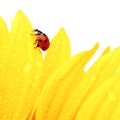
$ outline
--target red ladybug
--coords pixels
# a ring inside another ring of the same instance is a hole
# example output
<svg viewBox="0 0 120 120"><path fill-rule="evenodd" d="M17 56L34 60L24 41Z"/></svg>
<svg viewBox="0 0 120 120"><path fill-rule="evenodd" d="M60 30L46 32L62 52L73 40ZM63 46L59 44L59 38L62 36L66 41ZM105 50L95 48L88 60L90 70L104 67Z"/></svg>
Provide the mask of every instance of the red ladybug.
<svg viewBox="0 0 120 120"><path fill-rule="evenodd" d="M36 44L36 47L35 48L39 47L40 48L44 51L45 51L49 48L50 44L49 38L48 38L46 34L37 29L34 29L35 34L37 37L34 44Z"/></svg>

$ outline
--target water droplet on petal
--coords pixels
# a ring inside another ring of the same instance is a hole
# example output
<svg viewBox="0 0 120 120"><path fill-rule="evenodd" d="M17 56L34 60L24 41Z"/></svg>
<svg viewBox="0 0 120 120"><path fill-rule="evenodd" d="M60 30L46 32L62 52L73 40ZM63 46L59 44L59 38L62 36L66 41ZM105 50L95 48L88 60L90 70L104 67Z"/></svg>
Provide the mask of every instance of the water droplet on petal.
<svg viewBox="0 0 120 120"><path fill-rule="evenodd" d="M26 64L23 69L24 72L29 72L31 69L31 65L30 64Z"/></svg>
<svg viewBox="0 0 120 120"><path fill-rule="evenodd" d="M3 118L6 119L7 117L6 113L4 116L3 114Z"/></svg>
<svg viewBox="0 0 120 120"><path fill-rule="evenodd" d="M42 65L41 61L36 61L36 67L40 68Z"/></svg>
<svg viewBox="0 0 120 120"><path fill-rule="evenodd" d="M39 74L35 75L33 79L36 80L38 80L40 76L38 75Z"/></svg>
<svg viewBox="0 0 120 120"><path fill-rule="evenodd" d="M116 100L116 96L114 92L112 91L111 90L108 94L109 100L112 101Z"/></svg>
<svg viewBox="0 0 120 120"><path fill-rule="evenodd" d="M117 111L120 112L120 109Z"/></svg>
<svg viewBox="0 0 120 120"><path fill-rule="evenodd" d="M92 81L96 80L96 76L92 76L91 79Z"/></svg>
<svg viewBox="0 0 120 120"><path fill-rule="evenodd" d="M118 70L117 68L115 72L118 73L120 72L120 68L118 68Z"/></svg>

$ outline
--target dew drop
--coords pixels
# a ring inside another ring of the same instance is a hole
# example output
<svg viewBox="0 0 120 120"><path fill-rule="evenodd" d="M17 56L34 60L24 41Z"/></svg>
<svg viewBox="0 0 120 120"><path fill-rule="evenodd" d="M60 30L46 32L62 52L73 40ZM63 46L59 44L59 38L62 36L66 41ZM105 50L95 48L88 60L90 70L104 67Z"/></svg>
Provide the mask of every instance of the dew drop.
<svg viewBox="0 0 120 120"><path fill-rule="evenodd" d="M36 67L40 68L42 65L41 61L36 61Z"/></svg>
<svg viewBox="0 0 120 120"><path fill-rule="evenodd" d="M39 74L35 75L33 79L36 80L40 79L39 78L39 75L37 75Z"/></svg>
<svg viewBox="0 0 120 120"><path fill-rule="evenodd" d="M8 47L8 45L4 45L4 49L7 49Z"/></svg>
<svg viewBox="0 0 120 120"><path fill-rule="evenodd" d="M92 81L96 80L96 76L92 76L91 79Z"/></svg>
<svg viewBox="0 0 120 120"><path fill-rule="evenodd" d="M120 114L120 109L118 111Z"/></svg>
<svg viewBox="0 0 120 120"><path fill-rule="evenodd" d="M118 70L117 68L115 72L118 73L120 72L120 68L118 68Z"/></svg>
<svg viewBox="0 0 120 120"><path fill-rule="evenodd" d="M3 114L3 119L6 119L7 117L6 113L4 116Z"/></svg>
<svg viewBox="0 0 120 120"><path fill-rule="evenodd" d="M31 69L31 65L30 64L26 64L23 68L23 72L29 72Z"/></svg>
<svg viewBox="0 0 120 120"><path fill-rule="evenodd" d="M108 94L109 100L112 101L116 100L116 96L114 92L112 91L111 90Z"/></svg>

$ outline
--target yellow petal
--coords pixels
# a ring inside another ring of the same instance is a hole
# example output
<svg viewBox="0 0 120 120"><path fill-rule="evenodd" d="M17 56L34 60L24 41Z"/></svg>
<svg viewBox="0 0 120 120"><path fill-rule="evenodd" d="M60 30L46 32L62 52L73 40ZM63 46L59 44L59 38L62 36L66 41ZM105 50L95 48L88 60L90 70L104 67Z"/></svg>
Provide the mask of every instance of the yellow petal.
<svg viewBox="0 0 120 120"><path fill-rule="evenodd" d="M36 118L37 120L44 119L46 117L48 110L49 112L49 107L52 105L54 105L53 109L51 109L52 111L52 115L49 113L47 118L50 119L49 117L51 117L51 119L56 119L56 118L62 106L69 95L71 90L75 88L76 84L80 82L80 77L77 79L75 84L73 84L74 82L75 74L76 76L79 70L81 70L82 71L78 74L82 75L83 74L82 69L83 71L84 64L86 64L86 63L94 53L98 47L98 44L96 44L94 48L92 50L88 51L78 54L73 57L57 70L56 71L48 80L43 88L39 98L38 100L39 102L36 112ZM55 112L55 107L57 107L58 111ZM62 101L58 101L60 100L56 98L64 99ZM55 98L53 104L51 103L53 99L54 98ZM58 106L55 106L55 104L57 105L58 103ZM63 86L63 90L62 88ZM60 109L59 108L60 106Z"/></svg>
<svg viewBox="0 0 120 120"><path fill-rule="evenodd" d="M62 84L58 87L56 91L53 99L51 103L51 105L48 111L46 118L46 119L50 120L48 119L56 120L64 106L65 103L69 96L76 87L81 81L81 80L84 76L85 74L83 70L84 68L84 66L92 56L97 49L98 47L98 43L97 43L92 50L81 53L73 57L72 59L76 59L75 65L74 66L71 70L70 74L67 76L63 78ZM64 70L66 68L65 66ZM82 55L83 53L83 57Z"/></svg>
<svg viewBox="0 0 120 120"><path fill-rule="evenodd" d="M115 84L117 84L117 81L119 81L118 79L120 76L119 74L116 74L116 75L107 80L101 85L92 93L91 92L90 97L89 95L87 99L85 99L85 100L81 105L79 111L78 109L78 113L76 117L76 120L89 120L94 119L93 116L95 115L98 108L101 104L105 98L107 94L112 89ZM105 113L104 109L103 110Z"/></svg>
<svg viewBox="0 0 120 120"><path fill-rule="evenodd" d="M8 34L8 29L6 24L2 18L0 16L0 28L3 28L1 29L0 30L0 44L1 42L0 47L1 48L3 46L1 46L5 41L4 42L4 38L5 40Z"/></svg>
<svg viewBox="0 0 120 120"><path fill-rule="evenodd" d="M120 85L120 81L119 81L114 85L113 86L113 87L107 94L105 98L99 107L98 110L97 109L94 115L94 120L102 120L100 119L105 120L111 120L111 116L113 116L113 114L115 110L115 109L118 104L120 100L120 90L119 92ZM120 119L120 115L116 117L118 118L117 119L115 118L112 120L117 120L118 119L119 120Z"/></svg>
<svg viewBox="0 0 120 120"><path fill-rule="evenodd" d="M0 119L4 120L13 119L18 119L16 120L22 119L26 119L30 112L33 107L34 103L36 100L39 90L39 86L41 74L42 58L41 54L38 49L34 49L33 41L34 41L31 36L32 27L28 19L22 12L23 11L18 11L13 22L11 31L8 35L8 39L6 43L7 49L5 49L1 50L9 53L10 54L5 54L5 57L1 57L5 64L1 64L2 68L3 68L1 72L0 78L0 82L1 86L0 91L4 91L3 92L1 96L0 103L2 103L1 107L0 118Z"/></svg>
<svg viewBox="0 0 120 120"><path fill-rule="evenodd" d="M50 46L46 53L45 58L44 56L42 67L42 71L41 69L42 74L40 86L40 92L41 90L41 89L44 85L48 78L65 62L69 59L70 59L70 42L68 37L64 29L65 28L61 28L55 36L50 42L51 45ZM29 119L31 119L34 113L36 108L39 101L40 100L37 100L33 109L30 116L29 115Z"/></svg>
<svg viewBox="0 0 120 120"><path fill-rule="evenodd" d="M6 60L5 57L6 59L6 55L8 55L9 51L7 53L7 48L6 43L10 42L8 40L8 29L6 24L2 18L0 16L0 71L1 71L5 68L2 67L2 64L4 64L4 60ZM0 73L1 75L1 72Z"/></svg>
<svg viewBox="0 0 120 120"><path fill-rule="evenodd" d="M59 67L66 61L70 58L70 42L68 37L64 29L65 28L61 28L59 31L51 41L51 44L48 50L47 51L46 55L43 62L43 75L45 80L47 80L56 69L58 69L58 67Z"/></svg>
<svg viewBox="0 0 120 120"><path fill-rule="evenodd" d="M119 62L120 61L120 57L118 57L120 50L118 47L117 49L113 50L113 51L102 56L98 59L88 71L85 75L85 76L81 81L73 92L68 99L68 100L65 105L61 113L61 115L60 119L72 119L74 116L76 112L79 107L89 94L91 94L92 91L96 89L99 85L107 79L115 73L113 71L113 73L111 72L112 70L111 68L113 67L115 72L116 68L116 65L119 63L112 64L113 59L112 58L110 62L110 58L114 57L115 55L115 59L113 60L117 60L117 58ZM104 66L106 68L105 65L107 65L107 63L112 66L110 66L110 67L106 69L105 70L106 70L107 74L108 74L108 76L106 76L103 70ZM101 72L102 71L103 71L101 76L100 76L99 76ZM109 72L113 74L109 74L107 73L110 73ZM107 77L106 78L106 79L103 78ZM108 69L108 72L107 71ZM100 78L101 77L101 80Z"/></svg>
<svg viewBox="0 0 120 120"><path fill-rule="evenodd" d="M111 120L119 120L120 118L120 95L118 96L117 96L119 100L117 101L116 106L113 110L113 112L111 114ZM117 89L117 93L118 92L120 87ZM119 84L120 84L120 83L119 82Z"/></svg>
<svg viewBox="0 0 120 120"><path fill-rule="evenodd" d="M101 68L97 70L99 70L99 72L96 70L95 72L99 74L97 74L93 73L95 74L93 78L91 79L95 79L92 81L95 81L93 85L91 90L93 90L99 85L103 82L106 80L104 79L107 79L111 77L111 76L115 74L115 70L116 72L119 67L120 56L119 55L120 51L120 47L119 47L115 49L104 56L100 57L100 58L94 65L98 67L99 68ZM103 64L103 65L100 64L104 63Z"/></svg>
<svg viewBox="0 0 120 120"><path fill-rule="evenodd" d="M102 55L106 55L105 54L110 52L110 46L109 46L103 51Z"/></svg>

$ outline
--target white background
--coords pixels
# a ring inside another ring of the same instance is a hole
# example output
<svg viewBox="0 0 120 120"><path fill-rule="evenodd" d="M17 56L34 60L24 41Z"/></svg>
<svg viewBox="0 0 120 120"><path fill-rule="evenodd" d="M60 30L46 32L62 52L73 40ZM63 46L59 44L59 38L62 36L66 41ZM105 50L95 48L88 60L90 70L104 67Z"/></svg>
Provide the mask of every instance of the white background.
<svg viewBox="0 0 120 120"><path fill-rule="evenodd" d="M0 16L1 16L5 19L10 29L10 18L14 16L18 9L20 9L27 15L31 22L34 28L37 28L44 32L48 35L51 40L53 37L61 27L64 27L71 41L72 54L74 54L80 51L88 49L92 47L96 42L100 42L100 47L98 51L99 55L104 49L104 48L108 46L108 45L112 46L112 48L116 47L120 45L120 4L119 0L0 0Z"/></svg>

